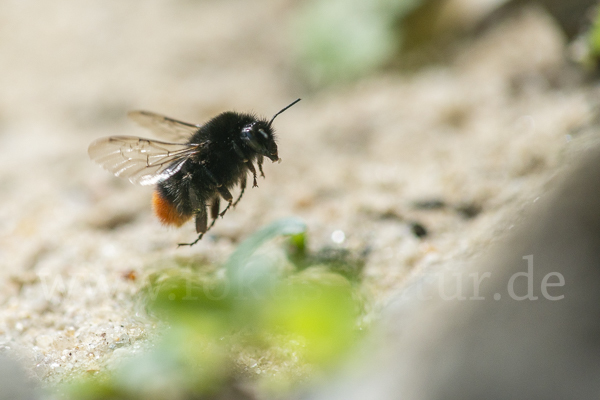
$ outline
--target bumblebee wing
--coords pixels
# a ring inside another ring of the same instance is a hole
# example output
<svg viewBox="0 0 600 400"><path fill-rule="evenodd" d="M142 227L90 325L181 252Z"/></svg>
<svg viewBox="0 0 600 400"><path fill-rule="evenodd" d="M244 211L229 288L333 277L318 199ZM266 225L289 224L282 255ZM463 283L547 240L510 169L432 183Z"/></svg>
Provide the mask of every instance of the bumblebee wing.
<svg viewBox="0 0 600 400"><path fill-rule="evenodd" d="M148 185L153 185L170 177L178 172L191 155L197 154L203 145L191 144L185 144L164 142L129 136L113 136L99 139L93 142L88 149L88 153L91 159L117 176L129 179L133 184Z"/></svg>
<svg viewBox="0 0 600 400"><path fill-rule="evenodd" d="M197 132L201 125L198 125L176 120L162 115L146 111L132 111L128 113L129 117L140 125L150 130L155 134L168 140L176 142L187 141L191 135Z"/></svg>

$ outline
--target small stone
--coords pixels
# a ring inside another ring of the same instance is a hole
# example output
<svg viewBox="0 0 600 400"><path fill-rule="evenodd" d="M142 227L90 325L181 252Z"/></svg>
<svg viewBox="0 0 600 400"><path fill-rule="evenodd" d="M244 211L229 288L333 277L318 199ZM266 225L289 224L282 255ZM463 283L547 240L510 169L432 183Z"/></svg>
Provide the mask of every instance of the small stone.
<svg viewBox="0 0 600 400"><path fill-rule="evenodd" d="M42 349L47 350L49 349L53 342L53 340L50 336L46 335L41 335L37 337L35 341L36 345Z"/></svg>
<svg viewBox="0 0 600 400"><path fill-rule="evenodd" d="M413 222L412 224L411 222L411 229L414 235L420 238L427 236L428 232L426 228L421 224L417 222Z"/></svg>

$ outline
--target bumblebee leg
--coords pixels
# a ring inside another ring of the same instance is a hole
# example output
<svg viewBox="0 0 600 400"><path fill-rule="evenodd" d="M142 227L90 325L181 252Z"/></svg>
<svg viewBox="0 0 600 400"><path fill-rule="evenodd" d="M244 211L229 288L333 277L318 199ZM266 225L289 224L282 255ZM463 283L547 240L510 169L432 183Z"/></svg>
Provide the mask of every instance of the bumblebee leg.
<svg viewBox="0 0 600 400"><path fill-rule="evenodd" d="M221 217L225 215L226 212L232 204L233 200L233 198L231 192L225 187L222 186L217 188L220 194L228 203L227 207L219 214Z"/></svg>
<svg viewBox="0 0 600 400"><path fill-rule="evenodd" d="M196 228L196 232L200 234L197 239L190 243L179 243L177 247L184 246L192 246L202 239L202 238L205 233L211 227L207 227L207 215L206 206L203 204L197 209L195 222Z"/></svg>
<svg viewBox="0 0 600 400"><path fill-rule="evenodd" d="M198 194L195 190L190 190L189 195L191 204L193 208L195 216L195 222L196 232L202 234L207 231L207 216L206 203L202 200L200 200L200 196Z"/></svg>
<svg viewBox="0 0 600 400"><path fill-rule="evenodd" d="M210 225L209 227L208 225L207 231L211 229L214 226L217 219L219 215L220 204L220 200L219 196L215 196L211 204L211 215L212 221Z"/></svg>
<svg viewBox="0 0 600 400"><path fill-rule="evenodd" d="M237 197L236 201L232 204L234 208L237 204L238 204L242 197L244 193L246 186L247 182L246 175L244 175L241 179L240 183L241 191L238 198Z"/></svg>
<svg viewBox="0 0 600 400"><path fill-rule="evenodd" d="M211 217L213 220L218 218L217 217L219 216L220 204L220 198L219 196L215 196L212 201L211 206Z"/></svg>
<svg viewBox="0 0 600 400"><path fill-rule="evenodd" d="M247 158L239 147L233 140L231 143L234 150L239 157L245 162L247 162Z"/></svg>
<svg viewBox="0 0 600 400"><path fill-rule="evenodd" d="M264 178L265 178L265 176L262 167L263 161L264 159L265 158L261 155L257 157L257 162L261 176Z"/></svg>
<svg viewBox="0 0 600 400"><path fill-rule="evenodd" d="M203 164L202 165L204 170L206 174L213 184L214 184L218 187L221 186L214 176L207 167Z"/></svg>
<svg viewBox="0 0 600 400"><path fill-rule="evenodd" d="M190 247L194 245L202 239L204 235L204 233L200 233L196 240L190 243L180 243L179 242L178 247L185 246L190 246Z"/></svg>
<svg viewBox="0 0 600 400"><path fill-rule="evenodd" d="M201 233L196 240L190 243L180 243L179 242L178 247L185 246L192 246L196 244L197 242L201 240L204 234L205 233Z"/></svg>
<svg viewBox="0 0 600 400"><path fill-rule="evenodd" d="M253 188L256 187L258 187L257 182L256 175L256 171L252 162L246 162L246 165L248 169L252 172L253 176Z"/></svg>

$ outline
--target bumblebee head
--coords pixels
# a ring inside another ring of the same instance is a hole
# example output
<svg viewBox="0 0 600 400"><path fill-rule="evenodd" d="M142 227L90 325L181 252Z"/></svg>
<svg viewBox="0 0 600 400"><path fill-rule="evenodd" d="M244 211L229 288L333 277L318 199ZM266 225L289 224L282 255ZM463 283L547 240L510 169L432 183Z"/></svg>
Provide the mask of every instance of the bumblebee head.
<svg viewBox="0 0 600 400"><path fill-rule="evenodd" d="M255 121L243 127L241 133L241 138L248 147L257 153L270 159L274 162L279 160L277 146L275 141L274 132L269 123L262 121Z"/></svg>
<svg viewBox="0 0 600 400"><path fill-rule="evenodd" d="M279 160L277 146L275 142L274 130L271 125L276 117L283 112L301 100L299 98L275 114L270 121L266 122L261 120L253 122L247 125L242 129L241 136L242 140L253 150L259 154L267 157L274 162Z"/></svg>

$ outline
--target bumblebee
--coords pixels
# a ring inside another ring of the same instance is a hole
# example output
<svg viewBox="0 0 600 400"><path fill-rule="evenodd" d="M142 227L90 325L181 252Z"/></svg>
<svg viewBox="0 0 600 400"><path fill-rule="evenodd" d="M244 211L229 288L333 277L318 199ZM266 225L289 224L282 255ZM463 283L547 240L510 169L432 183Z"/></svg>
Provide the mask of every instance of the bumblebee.
<svg viewBox="0 0 600 400"><path fill-rule="evenodd" d="M235 207L241 199L246 188L248 171L252 174L253 187L257 187L257 165L260 176L265 177L262 166L265 156L273 162L280 161L273 124L274 118L301 100L297 99L274 115L269 121L251 114L232 112L223 112L202 125L187 123L147 111L133 111L128 114L130 118L166 140L162 141L130 136L112 136L98 139L89 145L88 152L91 159L107 170L136 184L145 185L156 185L152 200L154 212L162 224L180 227L194 216L197 239L190 243L181 243L180 246L196 244L215 223L218 217L224 215L231 206ZM239 183L240 193L234 202L231 190ZM220 205L221 197L228 203L221 212ZM207 208L210 208L211 222L209 226Z"/></svg>

